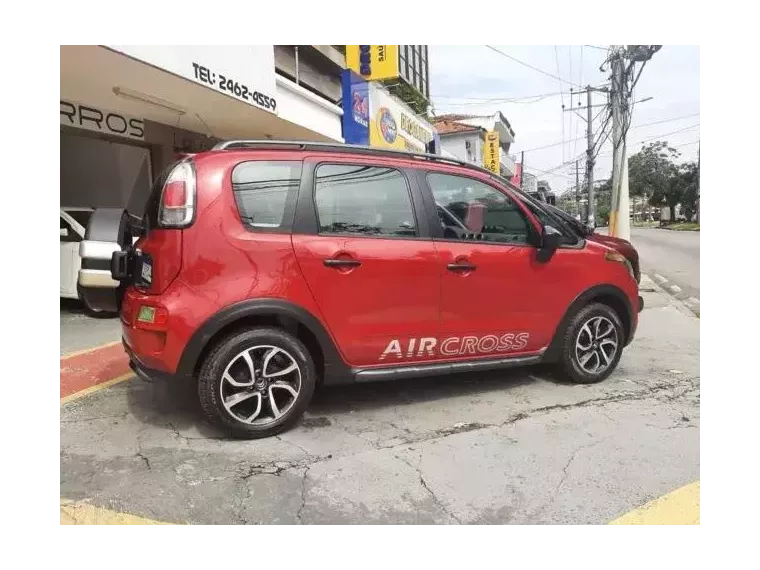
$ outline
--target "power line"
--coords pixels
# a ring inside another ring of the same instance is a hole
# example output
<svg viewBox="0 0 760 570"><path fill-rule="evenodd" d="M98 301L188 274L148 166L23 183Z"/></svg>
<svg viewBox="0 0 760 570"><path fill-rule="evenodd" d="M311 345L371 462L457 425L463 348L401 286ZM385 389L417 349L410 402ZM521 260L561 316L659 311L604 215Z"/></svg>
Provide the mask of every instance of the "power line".
<svg viewBox="0 0 760 570"><path fill-rule="evenodd" d="M661 134L651 137L643 139L634 143L629 146L633 147L656 139L660 139L667 136L690 130L696 128L700 126L700 124L696 124L691 126L680 129L666 133ZM611 156L613 153L604 153L599 156Z"/></svg>
<svg viewBox="0 0 760 570"><path fill-rule="evenodd" d="M588 47L604 51L608 51L608 47L604 47L593 45L591 45L585 44L585 47Z"/></svg>
<svg viewBox="0 0 760 570"><path fill-rule="evenodd" d="M564 100L564 96L561 96L562 109L561 118L562 138L563 142L562 153L564 162L565 156L565 148L564 144L565 138L565 134L564 111L565 107ZM557 68L557 78L559 82L560 91L561 93L563 88L562 84L562 80L560 77L561 73L560 69L558 51L557 45L554 45L555 57L556 64ZM571 106L572 104L572 94L571 96Z"/></svg>
<svg viewBox="0 0 760 570"><path fill-rule="evenodd" d="M555 79L559 79L569 84L580 88L582 86L577 85L570 81L564 80L556 75L552 74L516 58L490 45L486 45L486 47L497 53L533 70Z"/></svg>
<svg viewBox="0 0 760 570"><path fill-rule="evenodd" d="M696 113L694 114L671 118L644 124L632 126L631 130L653 125L676 121L682 119L699 115L701 113ZM545 149L564 144L565 141L559 141L557 142L527 149L519 149L523 152L526 152ZM582 140L586 138L585 136L577 139L573 139L569 142L576 140ZM667 134L657 136L666 136L674 133L665 133Z"/></svg>
<svg viewBox="0 0 760 570"><path fill-rule="evenodd" d="M487 102L494 101L517 101L542 97L554 96L562 94L570 94L569 91L544 93L533 95L506 97L476 97L458 96L436 95L431 96L435 99L455 99L477 101Z"/></svg>

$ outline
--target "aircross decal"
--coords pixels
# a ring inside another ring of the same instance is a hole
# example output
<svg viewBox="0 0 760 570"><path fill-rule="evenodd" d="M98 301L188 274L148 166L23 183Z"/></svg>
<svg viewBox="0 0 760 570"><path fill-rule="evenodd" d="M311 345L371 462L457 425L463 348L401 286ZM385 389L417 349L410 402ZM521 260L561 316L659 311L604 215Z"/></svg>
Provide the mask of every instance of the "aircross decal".
<svg viewBox="0 0 760 570"><path fill-rule="evenodd" d="M378 359L382 361L389 357L397 359L442 356L479 355L501 352L522 350L528 345L529 333L506 333L500 337L495 335L454 337L449 337L440 342L435 337L411 338L406 346L402 346L398 339L392 339Z"/></svg>

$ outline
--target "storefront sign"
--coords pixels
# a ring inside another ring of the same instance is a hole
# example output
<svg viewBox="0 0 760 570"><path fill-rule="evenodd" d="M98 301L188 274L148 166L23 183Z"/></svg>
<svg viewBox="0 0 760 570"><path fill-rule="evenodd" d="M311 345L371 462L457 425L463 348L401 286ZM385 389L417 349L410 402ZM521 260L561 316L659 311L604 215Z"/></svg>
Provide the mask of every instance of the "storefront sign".
<svg viewBox="0 0 760 570"><path fill-rule="evenodd" d="M118 46L112 45L107 47L207 87L231 97L275 114L277 110L274 58L273 45L220 46Z"/></svg>
<svg viewBox="0 0 760 570"><path fill-rule="evenodd" d="M105 134L139 140L145 140L144 123L142 119L116 112L103 109L93 106L64 100L60 100L60 124Z"/></svg>
<svg viewBox="0 0 760 570"><path fill-rule="evenodd" d="M515 167L515 172L510 181L513 184L519 188L522 188L522 164L516 162Z"/></svg>
<svg viewBox="0 0 760 570"><path fill-rule="evenodd" d="M391 79L399 76L399 58L398 45L346 45L346 64L348 68L367 80Z"/></svg>
<svg viewBox="0 0 760 570"><path fill-rule="evenodd" d="M436 149L440 147L437 133L432 125L416 116L411 109L380 87L364 80L349 70L345 70L342 75L343 86L344 128L344 137L347 143L360 144L383 148L393 148L423 153L429 151L430 143L435 141Z"/></svg>
<svg viewBox="0 0 760 570"><path fill-rule="evenodd" d="M498 131L488 131L485 136L485 142L483 152L483 162L485 168L497 174L500 174L500 156L499 135Z"/></svg>

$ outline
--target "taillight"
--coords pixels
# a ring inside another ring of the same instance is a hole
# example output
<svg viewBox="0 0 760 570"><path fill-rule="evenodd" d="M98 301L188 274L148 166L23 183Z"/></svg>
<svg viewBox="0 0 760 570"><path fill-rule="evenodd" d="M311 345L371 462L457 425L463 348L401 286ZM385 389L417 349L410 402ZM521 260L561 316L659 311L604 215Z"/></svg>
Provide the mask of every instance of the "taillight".
<svg viewBox="0 0 760 570"><path fill-rule="evenodd" d="M188 226L193 222L196 191L195 173L192 163L189 159L178 163L167 178L163 187L159 206L158 219L159 226L163 228L183 228Z"/></svg>

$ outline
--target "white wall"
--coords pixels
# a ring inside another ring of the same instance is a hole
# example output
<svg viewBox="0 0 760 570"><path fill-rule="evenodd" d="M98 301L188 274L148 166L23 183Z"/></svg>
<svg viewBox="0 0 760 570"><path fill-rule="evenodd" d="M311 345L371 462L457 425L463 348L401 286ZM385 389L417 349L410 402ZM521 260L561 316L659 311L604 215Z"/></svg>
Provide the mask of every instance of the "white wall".
<svg viewBox="0 0 760 570"><path fill-rule="evenodd" d="M343 143L341 118L343 112L341 108L316 95L280 75L276 76L278 111L279 117L330 138Z"/></svg>
<svg viewBox="0 0 760 570"><path fill-rule="evenodd" d="M457 158L463 161L468 161L478 165L482 164L482 142L479 135L474 133L469 133L446 135L441 137L441 145L443 149L451 153ZM468 141L471 143L471 157L468 157L465 143Z"/></svg>

